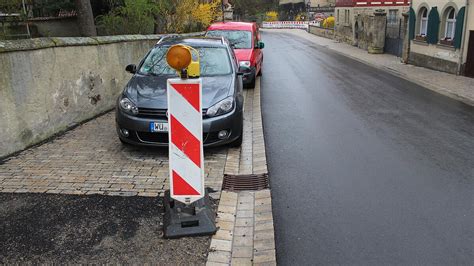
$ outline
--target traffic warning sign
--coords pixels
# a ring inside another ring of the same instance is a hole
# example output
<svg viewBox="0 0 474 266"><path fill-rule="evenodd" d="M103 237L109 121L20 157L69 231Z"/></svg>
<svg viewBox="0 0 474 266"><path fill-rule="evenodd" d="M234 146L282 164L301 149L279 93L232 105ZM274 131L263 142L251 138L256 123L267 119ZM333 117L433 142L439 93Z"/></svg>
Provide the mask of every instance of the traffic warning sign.
<svg viewBox="0 0 474 266"><path fill-rule="evenodd" d="M203 128L202 127L202 82L199 77L198 79L169 79L167 84L168 96L169 143L169 161L171 198L186 204L192 203L204 197L205 193L204 180Z"/></svg>

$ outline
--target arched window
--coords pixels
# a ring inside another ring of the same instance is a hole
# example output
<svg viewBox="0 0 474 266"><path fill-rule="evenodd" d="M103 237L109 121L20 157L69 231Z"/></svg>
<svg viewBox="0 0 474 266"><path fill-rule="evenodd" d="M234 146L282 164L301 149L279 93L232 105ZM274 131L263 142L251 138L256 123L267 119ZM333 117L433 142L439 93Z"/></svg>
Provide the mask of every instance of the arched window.
<svg viewBox="0 0 474 266"><path fill-rule="evenodd" d="M445 23L445 40L453 40L454 38L455 32L456 18L455 13L455 9L452 7L451 7L446 10L444 18L446 22Z"/></svg>
<svg viewBox="0 0 474 266"><path fill-rule="evenodd" d="M428 27L428 9L424 7L422 7L419 12L420 20L420 24L419 35L424 36L426 36Z"/></svg>

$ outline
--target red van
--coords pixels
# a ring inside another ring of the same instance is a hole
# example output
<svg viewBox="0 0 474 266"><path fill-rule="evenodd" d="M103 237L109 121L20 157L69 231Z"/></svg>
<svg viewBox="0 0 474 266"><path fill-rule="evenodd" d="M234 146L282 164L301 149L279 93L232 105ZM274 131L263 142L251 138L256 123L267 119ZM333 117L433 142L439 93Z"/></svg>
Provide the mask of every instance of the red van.
<svg viewBox="0 0 474 266"><path fill-rule="evenodd" d="M233 46L235 54L244 73L243 79L244 83L247 87L254 88L255 86L256 76L262 74L263 52L264 44L261 40L257 25L256 23L238 22L221 22L219 23L215 23L209 26L207 30L206 36L222 36L227 38Z"/></svg>

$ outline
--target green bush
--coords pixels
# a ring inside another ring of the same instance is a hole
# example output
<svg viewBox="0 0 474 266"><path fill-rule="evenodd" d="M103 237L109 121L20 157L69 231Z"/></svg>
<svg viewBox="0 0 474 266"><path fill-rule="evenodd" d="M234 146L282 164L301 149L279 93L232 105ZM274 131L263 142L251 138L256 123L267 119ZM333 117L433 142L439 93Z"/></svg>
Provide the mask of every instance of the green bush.
<svg viewBox="0 0 474 266"><path fill-rule="evenodd" d="M139 34L152 34L154 31L154 26L155 20L153 15L156 11L156 4L148 0L124 0L123 6L116 7L106 15L99 16L96 18L98 27L101 35Z"/></svg>

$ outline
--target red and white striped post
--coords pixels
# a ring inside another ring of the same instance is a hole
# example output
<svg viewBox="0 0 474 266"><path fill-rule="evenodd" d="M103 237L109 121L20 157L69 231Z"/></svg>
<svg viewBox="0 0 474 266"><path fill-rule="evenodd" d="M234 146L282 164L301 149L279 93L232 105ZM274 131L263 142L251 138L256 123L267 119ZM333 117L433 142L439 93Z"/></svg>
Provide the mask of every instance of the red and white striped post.
<svg viewBox="0 0 474 266"><path fill-rule="evenodd" d="M204 197L205 193L204 178L203 132L202 123L202 82L199 77L198 79L169 79L167 83L168 99L169 135L169 161L171 198L186 204L190 204Z"/></svg>
<svg viewBox="0 0 474 266"><path fill-rule="evenodd" d="M165 192L164 206L165 210L163 226L165 238L177 238L187 236L198 236L215 234L217 230L215 223L215 214L211 207L209 199L205 192L204 173L203 132L202 109L202 81L200 77L199 55L197 50L185 45L174 45L167 52L167 63L180 74L181 79L168 79L167 84L168 117L169 127L169 155L170 191ZM191 52L195 53L197 60L193 61Z"/></svg>

